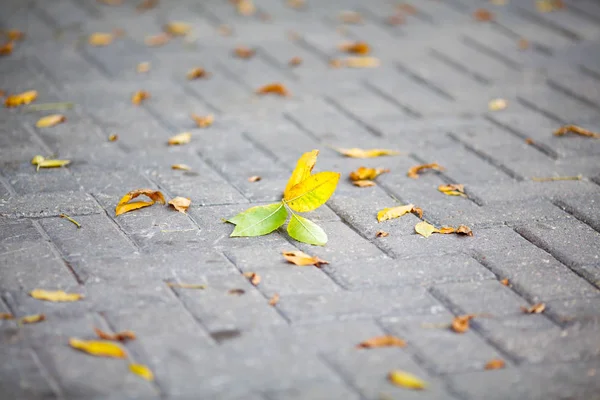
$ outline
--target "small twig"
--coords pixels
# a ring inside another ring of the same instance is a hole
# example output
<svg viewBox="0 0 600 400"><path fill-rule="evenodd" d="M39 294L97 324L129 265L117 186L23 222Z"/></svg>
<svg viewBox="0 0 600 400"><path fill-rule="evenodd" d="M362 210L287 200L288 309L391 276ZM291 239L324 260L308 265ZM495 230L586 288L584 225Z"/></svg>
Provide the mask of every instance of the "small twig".
<svg viewBox="0 0 600 400"><path fill-rule="evenodd" d="M76 221L67 215L65 214L60 214L59 216L62 218L64 218L76 225L78 229L81 228L81 224Z"/></svg>

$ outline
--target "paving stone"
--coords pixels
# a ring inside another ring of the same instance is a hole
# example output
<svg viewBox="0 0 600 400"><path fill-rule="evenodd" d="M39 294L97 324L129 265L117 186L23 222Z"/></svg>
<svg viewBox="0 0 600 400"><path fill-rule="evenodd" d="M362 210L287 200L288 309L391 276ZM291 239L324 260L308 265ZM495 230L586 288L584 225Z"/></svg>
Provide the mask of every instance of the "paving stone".
<svg viewBox="0 0 600 400"><path fill-rule="evenodd" d="M267 393L267 399L274 400L283 398L293 400L325 400L333 398L342 398L352 400L356 400L360 399L359 394L347 387L341 383L336 383L316 381L312 382L304 382L302 386L298 386L274 392Z"/></svg>
<svg viewBox="0 0 600 400"><path fill-rule="evenodd" d="M84 193L64 192L58 193L43 193L30 195L12 196L0 202L0 215L12 218L20 218L25 217L34 218L55 217L61 214L66 214L72 216L83 216L91 214L97 214L102 211L97 202L89 195Z"/></svg>
<svg viewBox="0 0 600 400"><path fill-rule="evenodd" d="M300 267L290 264L283 265L279 268L255 269L251 271L258 274L261 278L261 282L257 288L268 297L278 294L282 296L290 294L325 293L335 292L341 289L328 275L314 266Z"/></svg>
<svg viewBox="0 0 600 400"><path fill-rule="evenodd" d="M557 202L558 206L573 215L578 219L595 229L596 231L600 231L600 218L595 210L597 210L600 203L600 193L590 193L585 196L575 198L571 196L562 196Z"/></svg>
<svg viewBox="0 0 600 400"><path fill-rule="evenodd" d="M600 301L600 297L590 297L588 298L575 298L555 300L546 302L548 309L547 313L555 318L562 323L598 324L600 317L597 305Z"/></svg>
<svg viewBox="0 0 600 400"><path fill-rule="evenodd" d="M60 394L59 389L54 382L48 379L46 373L39 364L39 360L33 351L25 347L16 346L3 346L0 350L3 359L12 361L9 363L3 363L0 378L0 385L3 395L13 398L43 399L50 398L55 398Z"/></svg>

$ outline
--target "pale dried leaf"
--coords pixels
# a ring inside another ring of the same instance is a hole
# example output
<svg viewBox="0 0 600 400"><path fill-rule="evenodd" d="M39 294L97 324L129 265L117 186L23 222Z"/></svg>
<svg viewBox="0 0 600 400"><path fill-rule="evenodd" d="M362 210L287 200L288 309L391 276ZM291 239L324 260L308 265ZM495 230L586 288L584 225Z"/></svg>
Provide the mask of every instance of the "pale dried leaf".
<svg viewBox="0 0 600 400"><path fill-rule="evenodd" d="M92 33L88 38L88 43L92 46L100 47L101 46L106 46L110 44L113 40L115 36L111 33Z"/></svg>
<svg viewBox="0 0 600 400"><path fill-rule="evenodd" d="M352 181L369 180L373 180L377 178L381 174L390 172L390 170L386 168L369 168L361 166L357 170L350 173L350 178Z"/></svg>
<svg viewBox="0 0 600 400"><path fill-rule="evenodd" d="M252 176L248 178L248 181L251 182L257 182L261 180L262 178L259 176Z"/></svg>
<svg viewBox="0 0 600 400"><path fill-rule="evenodd" d="M171 167L171 169L176 170L190 171L191 169L191 167L187 165L183 164L173 164Z"/></svg>
<svg viewBox="0 0 600 400"><path fill-rule="evenodd" d="M252 285L257 286L261 281L261 276L254 272L245 272L243 275L249 280Z"/></svg>
<svg viewBox="0 0 600 400"><path fill-rule="evenodd" d="M269 303L267 303L271 306L275 306L278 303L280 298L279 294L276 293L269 299Z"/></svg>
<svg viewBox="0 0 600 400"><path fill-rule="evenodd" d="M415 213L422 216L422 211L419 210L421 209L416 207L412 204L388 208L383 209L378 212L377 217L378 222L386 221L386 220L398 218L406 214L411 213Z"/></svg>
<svg viewBox="0 0 600 400"><path fill-rule="evenodd" d="M180 197L179 196L172 199L167 203L172 206L178 211L182 213L186 213L186 212L189 207L192 201L188 198Z"/></svg>
<svg viewBox="0 0 600 400"><path fill-rule="evenodd" d="M319 267L324 264L329 264L329 262L323 260L316 256L311 256L301 251L293 251L285 252L284 250L283 254L284 258L290 263L300 266L304 266L313 265Z"/></svg>
<svg viewBox="0 0 600 400"><path fill-rule="evenodd" d="M380 336L374 337L360 343L355 347L360 348L368 348L391 347L405 347L406 345L405 341L397 337L390 335Z"/></svg>
<svg viewBox="0 0 600 400"><path fill-rule="evenodd" d="M355 186L364 188L365 187L371 187L376 186L376 183L374 181L368 180L357 180L359 181L354 181L351 183Z"/></svg>
<svg viewBox="0 0 600 400"><path fill-rule="evenodd" d="M436 228L432 225L427 222L423 221L421 221L415 225L415 232L427 238L427 237L431 236L435 231L436 233Z"/></svg>
<svg viewBox="0 0 600 400"><path fill-rule="evenodd" d="M211 114L204 116L200 116L193 113L192 112L191 117L199 128L204 128L208 127L212 125L214 121L214 116Z"/></svg>
<svg viewBox="0 0 600 400"><path fill-rule="evenodd" d="M344 43L339 46L339 49L344 52L360 55L365 55L369 54L371 50L369 45L365 42L359 41L358 42Z"/></svg>
<svg viewBox="0 0 600 400"><path fill-rule="evenodd" d="M171 137L168 141L168 145L181 145L189 143L191 140L192 136L190 132L183 132L178 134Z"/></svg>
<svg viewBox="0 0 600 400"><path fill-rule="evenodd" d="M411 167L407 173L407 176L413 179L415 179L419 178L419 173L423 171L424 170L426 170L430 169L438 171L444 171L445 169L438 164L436 163L431 163L427 164L424 164Z"/></svg>
<svg viewBox="0 0 600 400"><path fill-rule="evenodd" d="M528 308L522 306L521 309L524 313L531 314L537 314L542 313L545 309L545 303L537 303Z"/></svg>
<svg viewBox="0 0 600 400"><path fill-rule="evenodd" d="M343 11L339 13L339 18L343 23L352 24L359 24L363 22L363 19L361 14L355 11Z"/></svg>
<svg viewBox="0 0 600 400"><path fill-rule="evenodd" d="M507 101L501 98L497 98L497 99L490 100L488 104L488 109L491 111L500 111L506 109L508 105Z"/></svg>
<svg viewBox="0 0 600 400"><path fill-rule="evenodd" d="M139 73L146 73L150 71L151 65L149 62L142 62L137 65L136 70Z"/></svg>
<svg viewBox="0 0 600 400"><path fill-rule="evenodd" d="M246 16L250 16L254 14L256 12L256 8L252 0L237 0L236 3L236 9L239 14Z"/></svg>

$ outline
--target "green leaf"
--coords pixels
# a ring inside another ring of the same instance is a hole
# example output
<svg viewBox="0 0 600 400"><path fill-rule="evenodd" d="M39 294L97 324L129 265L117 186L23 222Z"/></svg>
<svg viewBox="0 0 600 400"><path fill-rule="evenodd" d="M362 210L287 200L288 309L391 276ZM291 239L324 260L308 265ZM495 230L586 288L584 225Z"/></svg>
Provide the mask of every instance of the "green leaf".
<svg viewBox="0 0 600 400"><path fill-rule="evenodd" d="M228 222L234 223L236 226L230 237L242 236L258 236L270 233L284 224L287 218L287 211L282 202L268 205L252 207L228 220Z"/></svg>
<svg viewBox="0 0 600 400"><path fill-rule="evenodd" d="M340 174L335 172L320 172L309 177L303 181L291 188L288 193L284 195L284 199L287 204L292 210L300 212L312 211L325 203L335 191L337 184L340 178Z"/></svg>
<svg viewBox="0 0 600 400"><path fill-rule="evenodd" d="M293 238L301 242L320 246L325 245L328 239L326 234L323 229L313 222L301 216L294 214L289 223L287 229L288 234Z"/></svg>

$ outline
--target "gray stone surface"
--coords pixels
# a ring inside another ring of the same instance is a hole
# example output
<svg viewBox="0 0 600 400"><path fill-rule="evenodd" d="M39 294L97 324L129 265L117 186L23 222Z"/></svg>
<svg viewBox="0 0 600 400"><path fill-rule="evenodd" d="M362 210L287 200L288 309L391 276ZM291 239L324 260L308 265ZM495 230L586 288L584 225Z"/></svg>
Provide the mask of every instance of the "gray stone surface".
<svg viewBox="0 0 600 400"><path fill-rule="evenodd" d="M0 89L8 94L37 89L35 104L73 102L69 110L0 107L0 312L20 317L43 312L46 321L22 326L15 320L0 320L0 394L10 399L219 399L226 400L553 399L598 400L600 313L600 140L575 135L555 136L551 133L563 124L574 124L600 132L600 6L593 0L566 0L564 9L542 14L531 0L496 5L480 0L425 0L413 2L414 16L387 1L306 0L300 9L283 0L254 0L256 15L239 15L233 1L160 0L153 9L139 11L135 0L113 6L97 0L3 0L0 15L0 30L21 29L26 35L0 63ZM313 149L321 150L315 171L341 171L342 178L328 205L305 215L325 229L330 241L323 248L295 242L283 228L263 237L230 238L233 226L222 221L252 206L278 201L300 154ZM94 326L110 332L132 329L138 338L123 344L130 361L149 365L157 380L149 383L128 372L127 361L88 356L69 347L68 338L94 339ZM186 215L160 204L115 217L115 205L126 192L142 188L161 190L167 199L185 196L193 201ZM423 209L425 219L437 226L466 224L473 229L473 237L437 234L425 239L413 231L420 219L413 214L379 223L376 217L380 209L411 203ZM382 64L376 68L331 68L330 59L347 56L337 48L343 41L366 41ZM145 45L145 39L173 20L188 22L193 32L156 48ZM426 391L413 391L393 386L386 378L391 369L407 370L429 382ZM355 188L347 175L360 166L391 169L370 188ZM399 156L365 159L342 157L334 148L385 148L401 151ZM36 300L28 293L36 288L82 293L82 301L57 303ZM390 333L407 341L406 348L356 349L358 342ZM320 268L287 264L281 252L300 250L330 262ZM29 161L36 155L72 160L66 168L37 170ZM86 41L92 32L125 31L106 47L93 47ZM292 96L257 96L256 89L273 81L286 85ZM467 333L458 334L447 328L455 315L476 314ZM446 170L425 172L416 180L406 176L411 166L437 161ZM50 128L36 128L39 117L63 112L67 122ZM446 197L436 187L450 183L464 184L468 197ZM189 145L167 146L167 138L186 130L193 134ZM214 115L214 125L203 129L196 127L189 114ZM361 12L362 23L346 24L338 16L343 9ZM237 59L232 51L241 44L257 50L252 59ZM186 72L202 66L211 74L207 79L186 80ZM476 21L472 15L479 7L491 10L493 22ZM147 90L152 96L137 107L130 102L136 90ZM507 110L489 111L487 103L497 97L508 101ZM547 305L543 314L527 315L520 309L538 303ZM493 357L507 362L503 370L483 370ZM254 287L242 273L257 273L262 281ZM152 64L147 74L135 71L141 61ZM59 215L63 212L81 223L81 229ZM391 25L388 18L401 13L403 22ZM291 57L302 57L302 65L289 67ZM187 164L190 171L172 170L172 164ZM518 39L527 39L529 48L519 49Z"/></svg>

